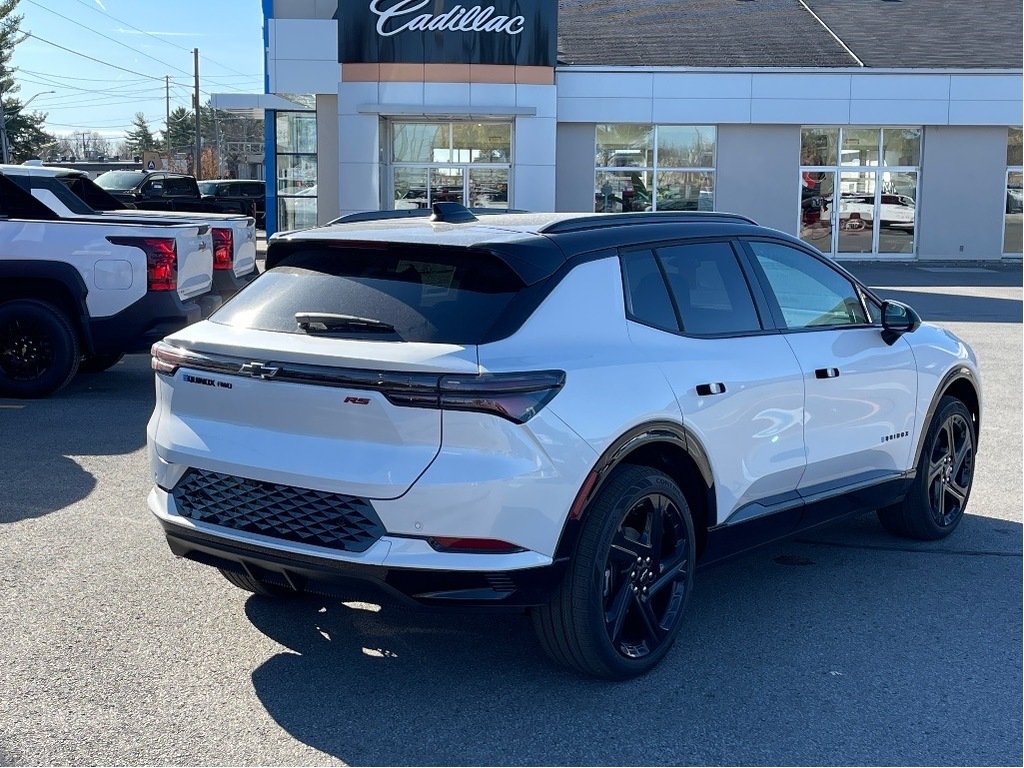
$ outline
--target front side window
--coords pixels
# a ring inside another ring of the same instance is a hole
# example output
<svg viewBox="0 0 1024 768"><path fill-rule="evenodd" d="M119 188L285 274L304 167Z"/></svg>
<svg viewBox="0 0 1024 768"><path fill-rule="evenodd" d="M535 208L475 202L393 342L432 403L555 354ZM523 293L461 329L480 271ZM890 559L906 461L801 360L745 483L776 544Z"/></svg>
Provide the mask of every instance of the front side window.
<svg viewBox="0 0 1024 768"><path fill-rule="evenodd" d="M601 124L596 127L595 176L595 212L678 210L714 210L714 179L716 130L714 126L648 125L641 124Z"/></svg>
<svg viewBox="0 0 1024 768"><path fill-rule="evenodd" d="M749 245L777 303L787 328L793 330L823 327L836 327L869 324L856 286L843 275L821 261L808 254L786 245L771 242L753 241Z"/></svg>

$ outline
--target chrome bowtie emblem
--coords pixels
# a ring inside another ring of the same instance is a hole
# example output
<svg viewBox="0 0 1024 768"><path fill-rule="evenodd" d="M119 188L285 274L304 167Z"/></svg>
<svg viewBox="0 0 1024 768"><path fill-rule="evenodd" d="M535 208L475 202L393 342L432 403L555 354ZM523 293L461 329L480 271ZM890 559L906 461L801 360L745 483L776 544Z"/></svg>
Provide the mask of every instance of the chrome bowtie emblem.
<svg viewBox="0 0 1024 768"><path fill-rule="evenodd" d="M239 374L248 375L254 378L265 379L273 378L280 371L279 367L272 366L256 361L244 364L239 368Z"/></svg>

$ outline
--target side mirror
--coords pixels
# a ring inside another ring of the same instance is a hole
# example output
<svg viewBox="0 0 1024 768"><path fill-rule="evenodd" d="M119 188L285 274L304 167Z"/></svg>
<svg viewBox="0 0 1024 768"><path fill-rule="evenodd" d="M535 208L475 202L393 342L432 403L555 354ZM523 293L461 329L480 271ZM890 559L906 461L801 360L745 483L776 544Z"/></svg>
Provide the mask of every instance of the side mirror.
<svg viewBox="0 0 1024 768"><path fill-rule="evenodd" d="M914 332L921 324L921 318L912 308L900 302L888 301L883 302L881 310L883 331L882 333L883 339L887 344L892 345L902 334Z"/></svg>

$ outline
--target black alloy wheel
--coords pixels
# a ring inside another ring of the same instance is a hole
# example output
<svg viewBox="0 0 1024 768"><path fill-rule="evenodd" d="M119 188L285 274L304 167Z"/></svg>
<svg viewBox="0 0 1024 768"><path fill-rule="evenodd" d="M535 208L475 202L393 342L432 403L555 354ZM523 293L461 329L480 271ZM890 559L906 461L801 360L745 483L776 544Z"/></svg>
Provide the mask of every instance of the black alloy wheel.
<svg viewBox="0 0 1024 768"><path fill-rule="evenodd" d="M641 498L626 512L611 543L604 569L602 591L606 630L612 646L625 657L639 659L655 651L667 638L683 607L689 584L690 541L688 531L679 509L667 495L652 493Z"/></svg>
<svg viewBox="0 0 1024 768"><path fill-rule="evenodd" d="M927 479L929 503L934 520L941 528L950 527L963 513L969 493L973 476L974 454L973 428L962 414L954 412L945 419L931 447Z"/></svg>
<svg viewBox="0 0 1024 768"><path fill-rule="evenodd" d="M679 631L692 588L696 555L694 528L687 500L675 481L652 467L625 465L614 470L584 511L580 534L565 577L549 603L531 610L533 625L543 648L556 662L592 676L610 679L636 677L653 669L669 651Z"/></svg>
<svg viewBox="0 0 1024 768"><path fill-rule="evenodd" d="M16 300L0 304L0 396L27 397L39 397L51 394L67 384L78 370L80 353L76 335L65 315L59 309L45 302L34 300Z"/></svg>
<svg viewBox="0 0 1024 768"><path fill-rule="evenodd" d="M976 425L970 412L961 400L945 395L940 401L924 440L914 480L904 500L878 511L878 519L887 530L901 536L922 540L936 540L948 536L959 524L963 517L969 499L974 476L976 445Z"/></svg>

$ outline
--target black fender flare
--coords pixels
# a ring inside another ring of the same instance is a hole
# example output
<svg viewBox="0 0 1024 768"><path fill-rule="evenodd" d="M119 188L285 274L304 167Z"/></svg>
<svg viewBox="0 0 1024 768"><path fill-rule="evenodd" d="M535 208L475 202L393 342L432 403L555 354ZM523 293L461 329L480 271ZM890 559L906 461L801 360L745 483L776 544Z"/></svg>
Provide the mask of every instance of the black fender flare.
<svg viewBox="0 0 1024 768"><path fill-rule="evenodd" d="M682 449L693 461L706 487L713 497L714 481L710 461L702 444L692 431L683 424L666 420L643 423L632 428L616 439L597 459L578 492L564 523L554 558L556 562L570 557L575 547L586 510L614 469L627 457L643 445L654 443L668 443Z"/></svg>
<svg viewBox="0 0 1024 768"><path fill-rule="evenodd" d="M936 388L924 417L918 437L913 460L912 469L916 469L920 461L929 427L940 402L948 389L958 381L966 381L972 388L977 399L978 408L975 441L975 451L977 451L980 440L980 431L982 411L981 390L977 377L969 367L964 365L958 365L945 374Z"/></svg>
<svg viewBox="0 0 1024 768"><path fill-rule="evenodd" d="M27 259L9 260L0 259L0 300L23 298L37 298L30 294L22 295L17 287L17 280L34 281L58 285L64 292L70 304L73 315L70 319L81 335L83 348L87 351L92 351L92 341L89 325L89 313L86 301L88 293L88 288L80 272L72 265L65 262Z"/></svg>

